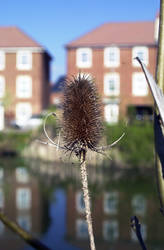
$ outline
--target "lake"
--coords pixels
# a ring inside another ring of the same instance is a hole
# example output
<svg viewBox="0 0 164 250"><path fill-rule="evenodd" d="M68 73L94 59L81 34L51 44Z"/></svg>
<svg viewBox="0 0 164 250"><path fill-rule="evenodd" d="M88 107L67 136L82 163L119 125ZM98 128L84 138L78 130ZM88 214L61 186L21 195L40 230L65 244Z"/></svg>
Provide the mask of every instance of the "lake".
<svg viewBox="0 0 164 250"><path fill-rule="evenodd" d="M17 222L21 227L30 232L48 246L51 250L83 250L89 249L88 235L84 212L84 206L81 188L81 183L79 167L77 164L55 163L53 164L40 161L11 158L7 159L1 159L0 164L0 209L12 220ZM148 249L155 250L164 250L164 219L159 211L159 204L154 171L146 168L129 170L125 169L116 169L110 166L110 161L109 166L93 167L88 167L88 173L93 223L96 246L96 250L136 250L141 248L130 226L130 220L131 216L135 215L139 218L142 228L142 234ZM33 249L26 244L19 237L9 230L0 222L0 250L28 250Z"/></svg>

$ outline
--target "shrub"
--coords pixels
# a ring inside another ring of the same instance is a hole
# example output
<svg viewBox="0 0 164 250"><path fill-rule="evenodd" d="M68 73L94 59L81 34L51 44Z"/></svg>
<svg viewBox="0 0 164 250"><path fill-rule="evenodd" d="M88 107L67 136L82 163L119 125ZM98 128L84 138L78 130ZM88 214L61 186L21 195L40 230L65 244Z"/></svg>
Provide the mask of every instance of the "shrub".
<svg viewBox="0 0 164 250"><path fill-rule="evenodd" d="M153 126L154 125L149 122L136 122L132 124L128 125L125 129L125 123L121 122L115 125L110 125L106 124L106 128L105 132L108 144L115 140L124 132L126 133L124 138L116 146L119 151L120 154L123 161L123 163L133 166L148 166L152 167L153 165L154 154L153 149L154 145Z"/></svg>

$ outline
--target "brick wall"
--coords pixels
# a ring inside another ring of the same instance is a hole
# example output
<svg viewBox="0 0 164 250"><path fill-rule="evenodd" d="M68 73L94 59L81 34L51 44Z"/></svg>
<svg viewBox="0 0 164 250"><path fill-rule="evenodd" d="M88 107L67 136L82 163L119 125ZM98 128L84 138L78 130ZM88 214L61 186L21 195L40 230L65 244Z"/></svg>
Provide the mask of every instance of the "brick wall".
<svg viewBox="0 0 164 250"><path fill-rule="evenodd" d="M130 105L148 105L152 106L153 102L152 103L152 98L150 93L146 96L142 97L134 96L132 94L132 74L135 72L140 72L142 71L140 67L134 67L132 64L132 48L127 47L120 48L120 66L115 68L109 68L104 66L104 48L96 48L92 49L92 68L80 69L76 66L76 48L67 48L67 76L77 75L80 72L89 73L95 78L98 89L102 97L102 99L106 97L106 98L110 99L110 96L105 96L104 91L104 74L112 72L118 72L120 76L120 95L114 99L118 99L120 113L120 117L125 116L127 111L127 107ZM149 63L148 68L154 76L155 71L156 55L156 46L152 47L149 47Z"/></svg>

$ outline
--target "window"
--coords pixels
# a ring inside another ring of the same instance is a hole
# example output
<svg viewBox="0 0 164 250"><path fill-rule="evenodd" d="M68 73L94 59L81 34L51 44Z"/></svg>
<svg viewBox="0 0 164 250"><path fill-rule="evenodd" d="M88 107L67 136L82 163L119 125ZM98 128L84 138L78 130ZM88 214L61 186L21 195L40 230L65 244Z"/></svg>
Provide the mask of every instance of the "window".
<svg viewBox="0 0 164 250"><path fill-rule="evenodd" d="M4 51L0 51L0 70L4 70L5 68L5 55Z"/></svg>
<svg viewBox="0 0 164 250"><path fill-rule="evenodd" d="M141 233L143 240L146 240L147 238L147 228L146 224L142 223L141 228ZM136 235L136 234L132 228L131 230L131 237L132 241L133 241L137 242L138 240L137 236Z"/></svg>
<svg viewBox="0 0 164 250"><path fill-rule="evenodd" d="M119 48L115 47L108 47L110 48L105 48L104 51L104 65L107 67L118 67L120 64L120 52Z"/></svg>
<svg viewBox="0 0 164 250"><path fill-rule="evenodd" d="M135 96L147 96L148 94L148 87L145 76L144 77L144 73L140 72L135 72L137 73L133 73L132 80L132 94Z"/></svg>
<svg viewBox="0 0 164 250"><path fill-rule="evenodd" d="M105 193L104 196L104 212L110 214L116 214L118 210L118 192L112 191L113 192Z"/></svg>
<svg viewBox="0 0 164 250"><path fill-rule="evenodd" d="M4 175L4 171L1 167L0 170L0 184L2 180L3 182Z"/></svg>
<svg viewBox="0 0 164 250"><path fill-rule="evenodd" d="M0 208L3 208L4 206L4 193L2 188L0 188Z"/></svg>
<svg viewBox="0 0 164 250"><path fill-rule="evenodd" d="M137 60L134 59L137 57L138 57L142 60L145 65L148 65L148 59L149 61L148 54L148 48L146 47L134 47L132 51L132 62L133 66L138 67L140 66Z"/></svg>
<svg viewBox="0 0 164 250"><path fill-rule="evenodd" d="M32 69L32 53L30 51L26 51L27 50L23 51L18 51L17 54L17 69L22 70L28 70Z"/></svg>
<svg viewBox="0 0 164 250"><path fill-rule="evenodd" d="M104 221L103 226L103 233L104 239L109 241L113 241L117 239L118 239L119 235L119 231L118 222L117 220L110 220L108 221Z"/></svg>
<svg viewBox="0 0 164 250"><path fill-rule="evenodd" d="M109 73L105 75L104 78L104 91L105 95L116 96L118 96L120 92L120 78L118 73Z"/></svg>
<svg viewBox="0 0 164 250"><path fill-rule="evenodd" d="M87 72L83 73L85 72L81 72L77 74L77 77L81 76L79 77L83 78L84 76L84 78L89 80L90 81L94 79L90 73L85 73Z"/></svg>
<svg viewBox="0 0 164 250"><path fill-rule="evenodd" d="M87 239L88 237L88 229L86 220L82 219L77 219L76 224L76 234L78 238L83 239Z"/></svg>
<svg viewBox="0 0 164 250"><path fill-rule="evenodd" d="M83 198L83 193L80 191L79 190L76 194L76 207L78 212L83 213L85 212L85 206Z"/></svg>
<svg viewBox="0 0 164 250"><path fill-rule="evenodd" d="M3 105L0 103L0 131L4 129L5 121L4 117L4 113L5 113Z"/></svg>
<svg viewBox="0 0 164 250"><path fill-rule="evenodd" d="M30 76L18 76L16 82L16 96L20 98L28 98L32 97L32 80Z"/></svg>
<svg viewBox="0 0 164 250"><path fill-rule="evenodd" d="M5 93L5 78L2 76L0 76L0 98L3 98Z"/></svg>
<svg viewBox="0 0 164 250"><path fill-rule="evenodd" d="M18 103L16 106L16 118L17 124L21 126L24 125L25 125L26 121L31 117L32 113L32 108L30 103Z"/></svg>
<svg viewBox="0 0 164 250"><path fill-rule="evenodd" d="M28 188L18 188L16 191L16 200L17 208L21 210L28 209L32 208L31 207L31 190Z"/></svg>
<svg viewBox="0 0 164 250"><path fill-rule="evenodd" d="M105 104L104 111L105 120L110 123L116 123L118 122L119 114L119 108L118 104L107 104L106 106Z"/></svg>
<svg viewBox="0 0 164 250"><path fill-rule="evenodd" d="M27 183L29 180L29 175L26 168L22 167L18 167L16 170L16 178L17 182L23 183Z"/></svg>
<svg viewBox="0 0 164 250"><path fill-rule="evenodd" d="M24 229L24 230L29 232L31 229L32 226L31 223L32 225L31 220L31 216L30 215L22 214L23 215L18 215L17 220L18 223L20 227Z"/></svg>
<svg viewBox="0 0 164 250"><path fill-rule="evenodd" d="M89 48L79 48L78 50L77 48L76 55L76 63L77 67L82 68L88 68L92 66L92 50Z"/></svg>
<svg viewBox="0 0 164 250"><path fill-rule="evenodd" d="M133 213L137 215L144 216L146 212L146 200L144 196L139 194L137 195L135 195L132 200L132 203Z"/></svg>

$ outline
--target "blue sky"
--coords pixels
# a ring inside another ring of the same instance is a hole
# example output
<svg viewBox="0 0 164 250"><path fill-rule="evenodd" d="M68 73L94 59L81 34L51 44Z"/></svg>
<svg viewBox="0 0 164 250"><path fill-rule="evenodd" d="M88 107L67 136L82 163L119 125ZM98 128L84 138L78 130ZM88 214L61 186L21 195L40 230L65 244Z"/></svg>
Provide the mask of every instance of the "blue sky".
<svg viewBox="0 0 164 250"><path fill-rule="evenodd" d="M51 77L52 81L56 80L61 75L66 73L66 55L64 45L70 41L82 35L96 27L106 22L115 21L126 21L149 20L153 20L158 10L159 10L160 0L106 0L57 0L59 1L51 0L30 0L26 1L16 0L0 0L0 7L1 12L0 17L0 25L3 26L15 25L20 27L28 34L44 46L46 47L53 57L53 60L51 68Z"/></svg>

